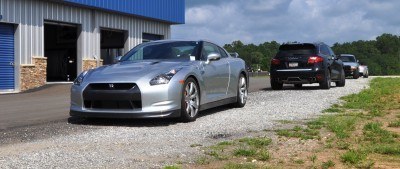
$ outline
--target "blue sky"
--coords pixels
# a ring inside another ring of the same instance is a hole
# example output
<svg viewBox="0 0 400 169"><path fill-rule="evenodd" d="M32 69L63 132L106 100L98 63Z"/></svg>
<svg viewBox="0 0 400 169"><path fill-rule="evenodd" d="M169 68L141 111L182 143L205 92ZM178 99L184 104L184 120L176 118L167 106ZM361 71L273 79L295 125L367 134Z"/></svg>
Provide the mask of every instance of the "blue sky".
<svg viewBox="0 0 400 169"><path fill-rule="evenodd" d="M370 40L375 38L383 33L400 34L400 0L186 0L186 24L172 26L172 39L205 39L213 41L221 45L229 43L235 40L240 40L245 43L251 43L258 44L267 41L290 42L288 41L310 42L321 41L331 45L336 42L349 42L359 40Z"/></svg>

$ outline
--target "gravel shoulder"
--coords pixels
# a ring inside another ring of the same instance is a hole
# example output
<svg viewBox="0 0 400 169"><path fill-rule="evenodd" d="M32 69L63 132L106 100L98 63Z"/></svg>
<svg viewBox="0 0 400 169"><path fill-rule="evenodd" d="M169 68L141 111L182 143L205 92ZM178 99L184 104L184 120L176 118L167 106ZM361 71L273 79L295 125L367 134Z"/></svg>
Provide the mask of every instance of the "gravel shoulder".
<svg viewBox="0 0 400 169"><path fill-rule="evenodd" d="M0 168L83 168L121 168L158 168L181 161L186 162L193 162L197 155L203 154L196 148L191 148L191 144L211 145L222 140L239 138L250 135L255 132L265 130L274 130L282 127L278 120L303 120L316 117L321 111L338 102L340 97L358 92L367 87L370 79L361 78L356 80L346 79L346 88L334 87L329 90L320 90L317 85L307 85L299 90L287 85L283 91L274 91L267 89L257 92L249 93L249 99L247 105L243 108L231 108L227 106L213 109L203 112L201 117L192 123L181 123L169 120L101 120L81 121L69 118L70 123L57 123L53 125L47 125L48 132L56 132L61 128L66 128L65 132L37 139L27 140L12 143L5 141L6 144L0 145Z"/></svg>

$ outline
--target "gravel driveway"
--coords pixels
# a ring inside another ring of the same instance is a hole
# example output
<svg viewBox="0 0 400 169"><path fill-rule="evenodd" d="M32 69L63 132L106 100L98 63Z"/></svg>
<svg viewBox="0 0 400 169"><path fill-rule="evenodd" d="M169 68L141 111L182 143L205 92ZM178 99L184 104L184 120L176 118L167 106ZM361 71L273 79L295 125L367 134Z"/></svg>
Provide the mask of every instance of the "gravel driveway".
<svg viewBox="0 0 400 169"><path fill-rule="evenodd" d="M346 79L346 87L341 88L335 87L329 90L321 90L315 85L307 85L299 90L288 86L282 91L267 90L250 93L247 105L243 108L231 108L227 106L205 111L202 116L192 123L181 123L168 120L127 120L123 121L111 120L81 121L74 119L70 119L73 124L65 123L52 126L60 130L72 131L44 138L8 144L0 146L0 168L129 168L160 168L167 164L173 164L179 161L186 162L195 161L196 156L203 153L197 148L189 147L193 144L210 145L225 139L233 139L246 136L254 132L279 128L278 120L302 120L312 118L331 105L338 102L339 97L358 92L368 86L369 79L361 78L357 80ZM53 131L46 128L45 130Z"/></svg>

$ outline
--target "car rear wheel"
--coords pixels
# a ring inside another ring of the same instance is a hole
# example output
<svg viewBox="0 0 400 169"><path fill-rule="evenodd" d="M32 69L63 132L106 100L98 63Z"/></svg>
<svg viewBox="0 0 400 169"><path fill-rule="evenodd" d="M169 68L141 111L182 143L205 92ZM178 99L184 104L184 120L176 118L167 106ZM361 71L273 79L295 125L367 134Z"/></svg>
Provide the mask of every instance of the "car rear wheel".
<svg viewBox="0 0 400 169"><path fill-rule="evenodd" d="M239 79L237 93L237 102L235 103L235 107L244 107L246 103L248 94L248 90L247 83L245 76L242 74L241 74Z"/></svg>
<svg viewBox="0 0 400 169"><path fill-rule="evenodd" d="M364 78L368 78L369 74L367 71L363 76Z"/></svg>
<svg viewBox="0 0 400 169"><path fill-rule="evenodd" d="M330 74L331 74L329 70L328 70L324 77L323 81L319 84L321 89L330 89L331 85L331 78Z"/></svg>
<svg viewBox="0 0 400 169"><path fill-rule="evenodd" d="M343 69L342 69L340 77L340 80L337 82L335 82L337 87L344 87L345 85L345 73Z"/></svg>
<svg viewBox="0 0 400 169"><path fill-rule="evenodd" d="M279 83L278 81L273 78L272 77L270 82L271 84L271 88L274 90L281 90L283 87L283 83Z"/></svg>
<svg viewBox="0 0 400 169"><path fill-rule="evenodd" d="M185 81L182 92L181 107L181 119L182 121L187 122L195 121L198 115L199 110L200 106L200 92L198 86L196 82L193 78L189 78Z"/></svg>
<svg viewBox="0 0 400 169"><path fill-rule="evenodd" d="M294 84L294 87L297 88L301 88L302 86L302 84Z"/></svg>

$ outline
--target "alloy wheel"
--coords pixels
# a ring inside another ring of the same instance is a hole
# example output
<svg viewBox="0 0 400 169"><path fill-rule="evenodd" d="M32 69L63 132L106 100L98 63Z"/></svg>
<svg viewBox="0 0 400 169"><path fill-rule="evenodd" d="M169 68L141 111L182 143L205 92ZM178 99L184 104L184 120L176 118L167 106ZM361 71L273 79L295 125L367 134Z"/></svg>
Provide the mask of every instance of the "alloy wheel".
<svg viewBox="0 0 400 169"><path fill-rule="evenodd" d="M247 88L246 79L243 77L240 78L239 89L239 94L240 100L242 104L246 103L247 99L248 92Z"/></svg>
<svg viewBox="0 0 400 169"><path fill-rule="evenodd" d="M190 82L186 85L184 94L185 102L185 108L186 112L190 117L194 117L197 115L199 107L199 93L197 87L197 86L194 82Z"/></svg>

